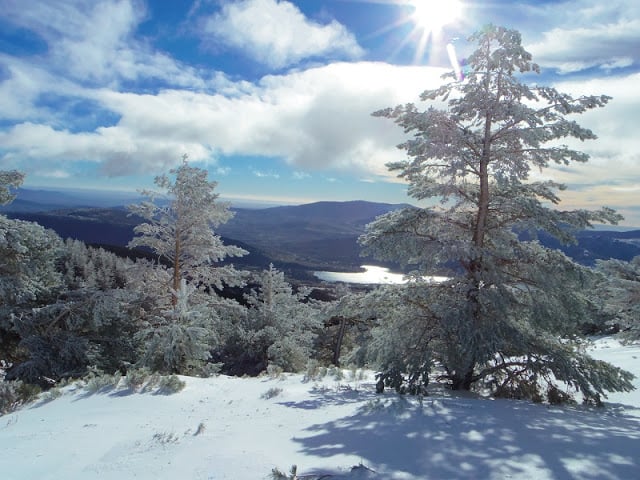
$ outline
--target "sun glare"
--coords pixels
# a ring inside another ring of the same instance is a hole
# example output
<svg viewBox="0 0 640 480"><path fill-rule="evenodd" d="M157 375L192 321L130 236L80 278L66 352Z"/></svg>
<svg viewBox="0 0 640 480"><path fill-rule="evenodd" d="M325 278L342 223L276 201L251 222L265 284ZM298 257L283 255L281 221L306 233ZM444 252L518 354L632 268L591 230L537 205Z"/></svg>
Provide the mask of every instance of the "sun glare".
<svg viewBox="0 0 640 480"><path fill-rule="evenodd" d="M414 8L414 12L411 17L414 23L428 33L435 33L442 29L444 25L450 23L460 17L462 12L462 5L460 1L456 0L410 0L408 4Z"/></svg>

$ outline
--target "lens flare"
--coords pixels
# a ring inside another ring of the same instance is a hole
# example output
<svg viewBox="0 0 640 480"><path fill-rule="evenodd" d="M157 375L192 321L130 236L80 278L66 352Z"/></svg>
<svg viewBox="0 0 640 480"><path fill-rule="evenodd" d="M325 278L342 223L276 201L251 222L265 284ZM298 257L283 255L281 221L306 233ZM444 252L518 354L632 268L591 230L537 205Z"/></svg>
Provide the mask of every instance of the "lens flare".
<svg viewBox="0 0 640 480"><path fill-rule="evenodd" d="M428 32L436 32L442 29L444 25L449 24L461 16L462 10L462 5L460 1L456 0L410 0L409 3L414 9L412 16L414 23L419 27Z"/></svg>
<svg viewBox="0 0 640 480"><path fill-rule="evenodd" d="M461 66L458 60L454 45L452 43L448 43L446 47L450 62L453 68L457 81L460 82L464 80L464 75L462 71Z"/></svg>

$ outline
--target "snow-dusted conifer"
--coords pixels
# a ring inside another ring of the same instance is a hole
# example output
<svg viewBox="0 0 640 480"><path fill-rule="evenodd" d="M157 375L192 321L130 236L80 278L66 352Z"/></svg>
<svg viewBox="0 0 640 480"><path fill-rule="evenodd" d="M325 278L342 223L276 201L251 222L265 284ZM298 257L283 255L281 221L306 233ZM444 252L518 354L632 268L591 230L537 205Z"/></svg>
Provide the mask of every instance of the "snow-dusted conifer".
<svg viewBox="0 0 640 480"><path fill-rule="evenodd" d="M338 283L334 285L332 295L336 299L328 302L322 302L320 314L323 320L324 327L317 340L317 347L322 360L322 351L327 352L323 355L325 360L336 366L340 366L342 356L351 364L360 365L366 364L366 359L357 353L352 351L356 344L365 343L371 327L370 322L361 316L367 301L362 293L352 291L347 283Z"/></svg>
<svg viewBox="0 0 640 480"><path fill-rule="evenodd" d="M0 205L5 205L12 202L14 200L15 196L11 190L17 188L23 183L24 178L24 174L15 170L9 171L0 171Z"/></svg>
<svg viewBox="0 0 640 480"><path fill-rule="evenodd" d="M469 38L479 46L468 59L469 72L462 83L453 79L437 89L423 92L420 100L434 103L425 112L410 104L378 111L374 115L392 119L413 137L399 146L410 158L388 166L409 184L408 193L417 200L439 199L439 206L393 211L371 223L361 241L365 248L379 257L415 266L415 280L394 297L398 299L394 322L381 321L380 328L393 344L378 346L388 352L393 362L419 376L437 362L454 389L470 389L477 381L490 380L507 391L527 382L563 380L587 395L602 394L604 390L631 390L631 374L588 358L574 338L578 317L588 311L582 290L585 271L561 253L544 248L537 241L521 242L515 232L544 230L565 242L572 240L572 232L591 226L591 222L615 222L622 218L610 209L566 211L548 207L560 203L556 192L566 187L553 181L532 181L529 177L531 169L543 169L552 163L566 165L588 161L588 156L561 143L562 138L595 139L595 135L567 117L608 104L609 96L572 96L544 86L529 86L520 82L515 73L538 72L517 31L491 25ZM438 285L425 283L421 278L437 270L445 270L449 280Z"/></svg>
<svg viewBox="0 0 640 480"><path fill-rule="evenodd" d="M82 288L86 287L103 290L115 288L123 288L127 282L127 277L132 266L133 262L100 248L89 247L79 240L68 238L65 242L65 246L61 260L64 279L70 289Z"/></svg>
<svg viewBox="0 0 640 480"><path fill-rule="evenodd" d="M605 274L605 278L601 285L600 294L605 304L605 312L611 316L613 322L618 323L624 336L632 340L640 340L640 256L636 256L629 262L614 260L598 261L597 269Z"/></svg>
<svg viewBox="0 0 640 480"><path fill-rule="evenodd" d="M54 232L32 222L8 219L0 214L0 305L19 305L28 303L48 294L61 283L61 277L56 268L56 262L63 245L61 238Z"/></svg>
<svg viewBox="0 0 640 480"><path fill-rule="evenodd" d="M169 373L196 373L210 357L210 352L213 346L215 328L213 311L207 308L205 302L194 301L191 297L198 294L196 288L182 279L178 290L172 293L176 303L169 309L152 319L148 327L140 332L139 337L145 341L145 349L141 364L154 370Z"/></svg>
<svg viewBox="0 0 640 480"><path fill-rule="evenodd" d="M22 304L34 300L39 296L43 295L60 284L60 277L55 267L55 261L62 245L60 237L51 230L46 229L35 223L8 219L5 215L0 215L0 308L5 310L13 305ZM17 171L0 171L0 204L10 203L14 198L11 189L16 188L22 184L25 175Z"/></svg>
<svg viewBox="0 0 640 480"><path fill-rule="evenodd" d="M269 269L262 271L255 279L258 286L245 296L248 308L245 318L238 324L238 329L230 339L228 351L238 373L242 372L257 373L271 364L276 365L287 371L298 371L306 365L320 321L313 303L307 299L309 292L306 288L295 292L282 273L271 265Z"/></svg>
<svg viewBox="0 0 640 480"><path fill-rule="evenodd" d="M240 284L242 280L240 274L230 266L215 266L219 262L228 257L242 256L249 253L239 247L226 245L213 229L233 218L233 213L229 208L229 204L218 201L219 195L214 192L217 182L207 180L207 170L189 166L185 155L182 165L176 169L170 171L176 178L172 181L166 174L155 178L155 184L166 192L167 204L157 204L153 202L160 194L154 191L142 191L149 200L140 204L130 206L130 211L147 221L135 227L136 237L129 243L130 247L149 247L160 256L170 262L172 270L172 282L166 289L175 292L180 290L181 279L187 279L195 285L214 286L221 288L224 283L231 285ZM172 302L176 303L178 299L174 296Z"/></svg>

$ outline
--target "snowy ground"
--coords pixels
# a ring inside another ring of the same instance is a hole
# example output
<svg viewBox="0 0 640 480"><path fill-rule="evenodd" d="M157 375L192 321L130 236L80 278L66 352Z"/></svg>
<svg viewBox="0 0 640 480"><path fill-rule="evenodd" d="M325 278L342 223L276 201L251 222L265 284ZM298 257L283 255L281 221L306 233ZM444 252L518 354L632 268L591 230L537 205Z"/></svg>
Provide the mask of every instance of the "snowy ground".
<svg viewBox="0 0 640 480"><path fill-rule="evenodd" d="M64 394L52 401L42 401L0 418L0 477L5 480L58 479L216 479L251 480L268 478L273 467L288 472L291 465L298 464L298 475L333 474L345 478L410 479L640 479L640 389L630 393L610 395L605 409L537 405L522 401L490 400L461 396L438 390L420 404L415 398L402 398L390 392L376 396L371 379L356 380L347 373L342 381L328 376L319 381L304 382L301 375L244 379L223 377L207 379L185 378L187 385L182 392L168 396L150 393L138 394L122 388L92 395L78 387L66 387ZM596 341L593 356L607 360L640 376L640 346L623 347L610 338ZM377 475L357 473L348 473L350 467L361 463L376 471Z"/></svg>

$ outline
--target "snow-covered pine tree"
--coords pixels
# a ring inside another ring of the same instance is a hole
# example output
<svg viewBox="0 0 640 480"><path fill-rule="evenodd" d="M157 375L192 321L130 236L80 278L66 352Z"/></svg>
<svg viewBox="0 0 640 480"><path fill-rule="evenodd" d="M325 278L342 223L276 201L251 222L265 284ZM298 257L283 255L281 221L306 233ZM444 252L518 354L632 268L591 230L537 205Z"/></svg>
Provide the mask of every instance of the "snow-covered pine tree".
<svg viewBox="0 0 640 480"><path fill-rule="evenodd" d="M352 291L348 284L338 283L333 286L331 294L335 299L331 301L324 301L321 305L321 313L324 325L316 342L316 354L320 360L340 367L342 356L351 364L358 365L363 365L367 362L365 358L352 351L359 344L366 343L372 325L362 313L367 299L363 293Z"/></svg>
<svg viewBox="0 0 640 480"><path fill-rule="evenodd" d="M589 227L592 222L615 222L622 218L610 209L565 211L552 207L561 202L556 192L566 187L553 181L532 181L529 177L531 169L543 169L552 163L564 165L586 162L589 156L560 143L561 138L594 139L596 135L566 117L608 104L609 96L572 96L544 86L529 86L518 80L517 73L540 71L521 43L520 32L490 25L468 39L479 46L469 58L466 80L457 82L453 73L442 87L424 92L420 99L433 105L421 112L413 103L379 111L373 115L392 119L413 137L398 147L406 151L409 159L387 165L409 184L408 194L418 200L440 200L434 207L409 208L384 215L369 225L361 241L367 251L383 258L415 266L414 281L392 296L398 305L393 323L382 320L378 329L380 349L391 343L389 362L424 376L435 362L444 368L444 375L454 389L469 389L479 381L491 382L497 390L525 397L540 384L564 381L590 398L608 391L632 390L631 374L589 357L575 334L580 317L589 312L582 289L585 270L558 251L548 250L535 241L520 241L516 232L526 230L534 234L543 229L564 242L573 241L573 231ZM446 268L450 279L440 284L428 284L421 277ZM404 324L404 331L393 330Z"/></svg>
<svg viewBox="0 0 640 480"><path fill-rule="evenodd" d="M68 240L63 243L57 236L58 249L48 249L41 246L28 249L39 254L38 263L41 267L48 266L49 272L57 281L47 289L38 291L7 306L11 311L8 333L14 334L14 340L18 345L18 354L12 358L14 364L9 376L33 383L48 385L48 381L85 375L89 366L112 373L126 363L136 362L137 347L134 336L140 324L139 317L141 298L135 291L126 289L125 270L132 262L100 249L87 248L82 242ZM30 281L46 279L46 276L31 270ZM43 229L38 224L30 224L30 229ZM22 243L27 238L23 234Z"/></svg>
<svg viewBox="0 0 640 480"><path fill-rule="evenodd" d="M103 290L115 288L123 288L127 282L127 277L133 265L132 261L126 258L122 258L101 248L89 247L81 241L69 238L64 241L65 247L60 261L65 281L69 289L85 288L85 287Z"/></svg>
<svg viewBox="0 0 640 480"><path fill-rule="evenodd" d="M160 193L152 191L142 191L149 200L130 207L130 211L147 221L134 228L137 235L130 243L130 247L149 247L164 260L156 265L156 274L149 273L146 264L138 263L145 272L142 277L160 279L164 277L170 281L148 285L133 285L135 289L156 298L147 297L147 304L156 307L146 313L145 325L140 334L146 346L142 361L146 366L174 373L190 373L201 367L217 344L217 332L221 326L221 319L235 316L238 303L217 296L213 288L222 289L225 285L236 286L244 284L244 274L230 265L218 265L224 258L243 256L249 252L236 246L226 245L213 229L233 218L228 203L219 202L215 190L217 182L207 180L207 171L189 165L185 155L182 165L169 173L175 177L172 181L166 174L155 178L156 185L165 191L165 203L159 204L153 203ZM172 308L164 308L163 303L168 295ZM167 270L165 263L171 265Z"/></svg>
<svg viewBox="0 0 640 480"><path fill-rule="evenodd" d="M54 232L32 222L10 219L0 214L0 306L6 306L27 305L31 302L42 300L44 296L53 295L52 290L61 285L61 277L56 268L56 261L63 247L63 243L60 237Z"/></svg>
<svg viewBox="0 0 640 480"><path fill-rule="evenodd" d="M23 183L24 177L24 173L14 170L9 171L0 171L0 205L5 205L12 202L15 197L12 190L19 187Z"/></svg>
<svg viewBox="0 0 640 480"><path fill-rule="evenodd" d="M141 204L129 206L131 213L141 217L147 221L135 227L136 237L129 243L130 247L148 247L171 264L172 272L172 283L166 286L165 291L180 292L181 279L185 279L197 286L222 288L223 284L236 285L243 283L241 275L232 266L215 266L219 262L228 257L245 256L248 252L236 246L226 245L213 229L231 219L233 215L228 203L218 201L219 194L214 192L217 182L207 180L207 171L189 165L185 155L182 165L176 169L169 171L176 177L173 181L166 175L156 177L155 184L166 192L166 204L157 204L153 201L162 194L158 192L145 190L141 193L149 199ZM174 294L172 304L177 304L177 298Z"/></svg>
<svg viewBox="0 0 640 480"><path fill-rule="evenodd" d="M314 340L321 322L315 303L308 299L309 289L295 290L286 280L283 273L271 266L255 276L256 287L245 296L247 307L246 316L238 323L236 331L231 334L227 342L225 363L232 373L240 374L244 373L257 374L271 364L279 367L286 371L298 371L305 367L311 353Z"/></svg>
<svg viewBox="0 0 640 480"><path fill-rule="evenodd" d="M630 340L640 340L640 256L636 256L629 262L618 260L601 260L597 262L597 269L605 275L599 289L604 302L604 310L611 317L611 321L619 324L622 335Z"/></svg>
<svg viewBox="0 0 640 480"><path fill-rule="evenodd" d="M129 262L101 249L88 248L82 242L71 240L64 241L53 232L35 223L8 219L0 214L0 359L12 365L7 377L45 385L51 380L84 374L89 365L112 371L123 363L135 361L136 347L132 339L137 327L135 311L140 303L134 293L124 290ZM0 196L10 201L9 187L19 185L23 176L16 172L0 172Z"/></svg>
<svg viewBox="0 0 640 480"><path fill-rule="evenodd" d="M210 357L210 351L215 340L215 313L207 307L206 301L198 301L190 298L194 295L198 295L196 287L187 283L186 279L182 279L178 291L172 293L176 301L172 308L163 311L158 315L151 319L147 328L140 331L138 336L146 345L141 363L155 371L174 374L176 373L189 374L199 373L205 363Z"/></svg>
<svg viewBox="0 0 640 480"><path fill-rule="evenodd" d="M28 310L42 303L54 299L61 285L61 277L56 269L57 256L62 247L62 240L53 232L35 223L10 219L0 214L0 361L4 361L8 364L13 364L21 359L22 353L19 344L21 339L15 327L15 319L19 317L22 310ZM16 171L0 171L0 204L10 203L13 199L12 188L17 188L22 182L25 175Z"/></svg>

